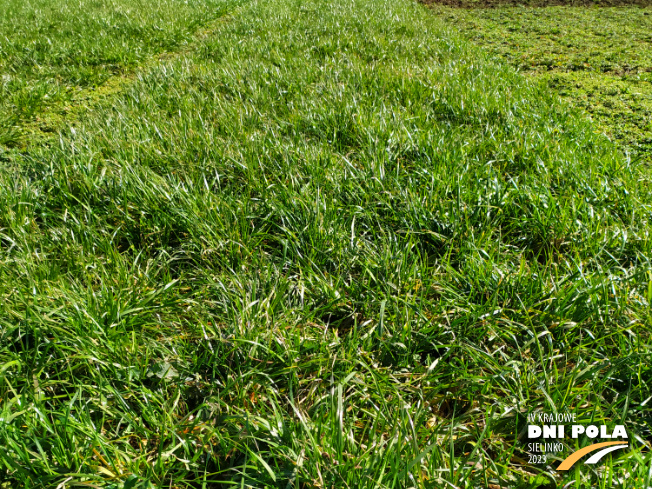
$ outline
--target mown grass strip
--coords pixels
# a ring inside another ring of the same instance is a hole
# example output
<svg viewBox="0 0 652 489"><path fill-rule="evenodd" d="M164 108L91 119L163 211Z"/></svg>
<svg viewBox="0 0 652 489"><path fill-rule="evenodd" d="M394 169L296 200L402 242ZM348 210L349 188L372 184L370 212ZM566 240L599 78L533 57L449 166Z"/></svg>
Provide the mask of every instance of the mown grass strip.
<svg viewBox="0 0 652 489"><path fill-rule="evenodd" d="M529 78L557 94L593 119L597 129L606 134L633 158L642 158L650 162L652 158L652 53L652 8L621 7L617 8L550 7L542 8L488 8L454 9L439 6L435 1L432 9L444 20L452 24L472 41L518 69Z"/></svg>

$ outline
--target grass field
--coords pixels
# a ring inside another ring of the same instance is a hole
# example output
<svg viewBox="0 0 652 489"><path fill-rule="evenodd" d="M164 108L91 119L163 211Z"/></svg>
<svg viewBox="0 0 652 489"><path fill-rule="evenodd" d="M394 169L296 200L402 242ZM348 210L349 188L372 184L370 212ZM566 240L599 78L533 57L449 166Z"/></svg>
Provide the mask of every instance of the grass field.
<svg viewBox="0 0 652 489"><path fill-rule="evenodd" d="M649 236L652 198L649 172L642 159L629 159L576 109L457 34L457 26L421 5L405 0L271 0L243 2L149 3L136 32L160 32L165 42L135 34L119 42L129 54L120 64L104 61L85 79L86 63L59 63L57 52L80 60L93 44L110 51L116 31L102 39L94 25L132 25L135 15L117 15L125 5L79 0L84 15L66 29L52 19L51 42L39 62L53 77L22 67L2 43L2 73L23 87L71 87L74 113L57 117L69 99L52 97L8 125L13 135L0 149L0 482L0 487L205 488L240 487L319 488L456 488L649 487L650 477L652 244ZM538 465L529 463L524 434L527 413L575 413L578 420L627 426L631 446L597 466L581 465L567 475L554 470L565 453ZM4 13L0 40L22 46L52 12L21 28ZM2 102L10 114L22 113L19 103ZM53 125L51 133L36 126L39 116Z"/></svg>
<svg viewBox="0 0 652 489"><path fill-rule="evenodd" d="M605 133L633 158L642 158L652 162L652 8L629 7L609 8L556 7L538 8L449 8L436 6L435 10L444 20L462 31L468 38L518 69L525 75L558 94L593 119L597 129Z"/></svg>

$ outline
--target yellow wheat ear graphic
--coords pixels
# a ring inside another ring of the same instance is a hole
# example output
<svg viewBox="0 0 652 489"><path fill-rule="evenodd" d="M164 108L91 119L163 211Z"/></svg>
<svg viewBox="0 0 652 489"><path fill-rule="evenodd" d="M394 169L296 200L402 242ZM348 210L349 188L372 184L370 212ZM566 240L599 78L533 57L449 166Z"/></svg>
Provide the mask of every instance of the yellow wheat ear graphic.
<svg viewBox="0 0 652 489"><path fill-rule="evenodd" d="M607 442L594 444L583 448L573 453L563 461L557 468L558 471L564 471L568 470L582 457L587 454L603 448L605 448L589 458L586 462L588 464L595 464L605 455L610 452L618 449L627 447L628 446L627 442L621 442Z"/></svg>

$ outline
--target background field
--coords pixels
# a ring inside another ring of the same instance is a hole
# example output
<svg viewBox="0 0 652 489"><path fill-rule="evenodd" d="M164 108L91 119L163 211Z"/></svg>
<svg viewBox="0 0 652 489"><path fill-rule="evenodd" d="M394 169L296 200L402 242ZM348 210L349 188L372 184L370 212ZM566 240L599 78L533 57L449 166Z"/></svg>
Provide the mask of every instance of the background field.
<svg viewBox="0 0 652 489"><path fill-rule="evenodd" d="M627 159L593 124L549 90L529 82L508 65L459 36L456 25L416 3L398 0L268 0L214 5L224 16L202 24L204 35L192 34L182 17L150 6L148 33L163 15L185 35L175 45L154 47L127 70L106 68L103 97L74 97L75 113L57 119L51 114L66 103L39 105L33 116L51 120L56 132L43 132L25 118L11 126L20 136L1 147L0 166L0 474L5 487L213 488L230 487L331 488L458 488L646 487L650 485L650 306L652 299L650 223L652 198L648 170L643 160ZM554 471L562 454L538 466L527 462L524 416L540 411L575 413L580 421L627 425L631 447L597 467L582 466L569 475ZM79 4L90 18L112 18L100 5L87 0ZM52 27L52 44L66 45L67 30ZM70 26L85 39L96 30ZM8 25L3 37L24 39ZM40 75L26 72L21 78L32 84ZM42 65L57 65L49 53Z"/></svg>
<svg viewBox="0 0 652 489"><path fill-rule="evenodd" d="M652 161L652 8L627 7L611 8L558 7L536 8L512 7L455 9L432 5L436 12L444 20L459 29L464 35L511 65L534 81L541 83L592 118L598 130L602 131L633 157Z"/></svg>
<svg viewBox="0 0 652 489"><path fill-rule="evenodd" d="M71 105L82 89L99 87L112 76L126 73L155 54L176 49L190 40L192 35L199 27L224 13L226 2L217 0L158 0L154 2L142 0L122 0L69 2L46 0L1 0L0 20L0 144L20 144L26 122L36 122L28 133L57 130L57 121L72 109ZM41 113L46 107L54 105L55 110L46 117Z"/></svg>

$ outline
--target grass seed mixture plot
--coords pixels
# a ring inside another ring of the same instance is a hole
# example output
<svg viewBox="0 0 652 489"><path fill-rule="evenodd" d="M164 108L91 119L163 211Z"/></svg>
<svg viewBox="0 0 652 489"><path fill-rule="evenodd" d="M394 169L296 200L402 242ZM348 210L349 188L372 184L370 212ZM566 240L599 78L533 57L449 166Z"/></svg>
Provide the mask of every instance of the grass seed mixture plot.
<svg viewBox="0 0 652 489"><path fill-rule="evenodd" d="M28 118L17 103L2 98L11 136L0 145L0 487L205 488L459 488L648 487L649 476L651 246L649 172L641 159L628 159L587 119L456 33L448 20L409 0L253 0L245 2L56 3L29 4L21 26L2 13L2 67L4 94L28 93L42 84L60 95L71 87L73 112L53 117L67 105L67 95L39 99ZM568 419L590 433L593 425L626 432L628 445L594 465L580 463L567 472L557 470L563 458L599 439L566 438L559 452L534 454L528 434L543 412L549 425ZM39 69L20 67L18 49L34 31L74 4L86 13L67 27L52 28ZM53 61L55 52L66 60L110 51L111 46L129 57L115 66ZM175 37L160 44L142 32ZM39 117L49 120L53 133L38 128ZM89 82L105 95L91 97Z"/></svg>
<svg viewBox="0 0 652 489"><path fill-rule="evenodd" d="M485 49L515 67L529 78L545 87L580 109L594 121L597 130L606 134L634 159L652 160L652 7L649 1L640 2L645 8L626 6L616 8L556 7L538 8L504 7L504 0L499 0L497 8L455 9L433 6L437 15Z"/></svg>
<svg viewBox="0 0 652 489"><path fill-rule="evenodd" d="M102 84L115 75L126 74L155 54L177 49L189 41L193 33L208 22L224 14L230 2L217 0L158 0L154 2L142 0L76 1L50 0L2 0L0 6L0 145L25 145L25 133L33 135L54 132L80 99L88 99L97 90L102 91ZM80 91L85 89L86 93L80 96Z"/></svg>

